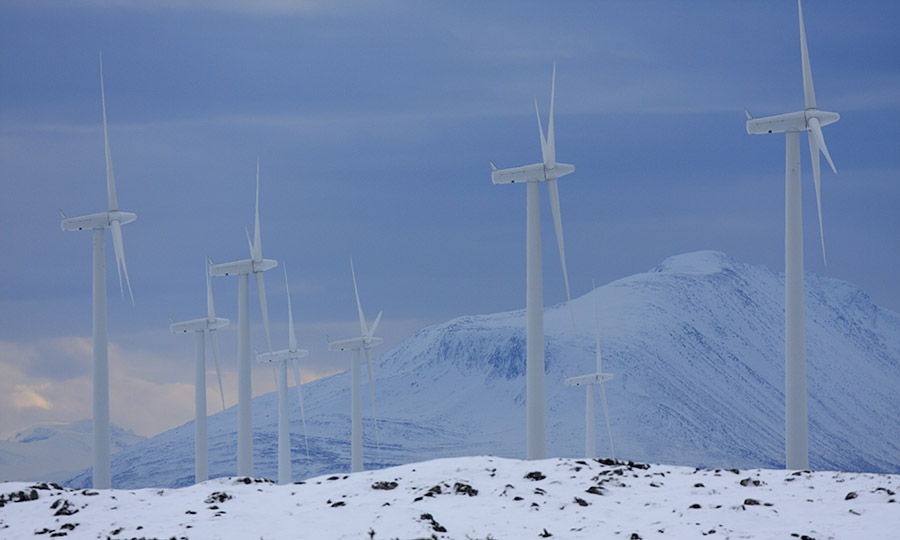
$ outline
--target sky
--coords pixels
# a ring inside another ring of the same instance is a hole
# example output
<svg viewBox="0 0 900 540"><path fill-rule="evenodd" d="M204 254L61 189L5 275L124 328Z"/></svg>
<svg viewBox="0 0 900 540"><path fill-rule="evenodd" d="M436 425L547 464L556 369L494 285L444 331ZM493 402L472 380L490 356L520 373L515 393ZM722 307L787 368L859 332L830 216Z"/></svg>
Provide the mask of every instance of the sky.
<svg viewBox="0 0 900 540"><path fill-rule="evenodd" d="M576 172L560 181L561 210L572 295L651 268L669 256L704 249L718 249L739 260L780 270L784 267L784 135L747 135L743 107L758 117L803 109L797 5L791 1L430 2L141 0L11 0L0 5L0 246L6 264L0 265L0 438L38 422L67 422L91 416L91 234L60 231L58 208L70 216L106 211L104 154L99 82L99 54L102 49L111 147L120 208L139 217L122 229L135 306L121 298L110 241L106 240L112 422L149 437L193 418L194 338L168 333L168 316L181 321L205 315L205 256L221 262L249 257L244 228L252 228L256 163L260 160L262 252L281 266L265 274L274 348L287 346L287 306L281 265L287 265L298 341L311 352L303 367L304 382L349 368L349 354L327 352L327 338L354 337L359 330L349 266L354 259L363 308L370 323L381 310L382 353L420 328L459 316L524 308L525 280L525 188L491 183L488 159L505 168L541 161L534 98L547 118L553 62L557 62L556 117L557 160L576 165ZM878 305L900 312L900 29L900 3L807 0L804 13L818 106L842 115L823 131L839 174L822 165L822 202L828 265L823 263L807 142L801 142L805 270L855 283ZM566 300L546 192L541 190L545 305ZM227 406L237 403L236 328L220 331ZM237 321L237 279L214 278L217 315ZM251 292L252 348L263 349L264 337L257 297ZM271 367L256 366L254 396L275 390ZM209 412L221 408L210 377Z"/></svg>

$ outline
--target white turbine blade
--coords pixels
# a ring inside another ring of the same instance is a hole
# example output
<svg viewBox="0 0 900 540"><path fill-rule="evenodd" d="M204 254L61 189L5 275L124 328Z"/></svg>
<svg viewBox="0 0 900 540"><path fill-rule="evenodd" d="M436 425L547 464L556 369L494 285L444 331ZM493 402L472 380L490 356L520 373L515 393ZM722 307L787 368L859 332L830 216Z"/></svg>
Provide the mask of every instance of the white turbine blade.
<svg viewBox="0 0 900 540"><path fill-rule="evenodd" d="M134 306L134 300L126 265L124 253L122 234L120 221L116 220L111 222L111 228L113 239L116 262L117 262L117 269L121 269L119 274L120 286L122 290L122 295L124 300L124 290L122 287L122 275L124 272L125 281L129 290L130 298Z"/></svg>
<svg viewBox="0 0 900 540"><path fill-rule="evenodd" d="M253 243L249 234L249 230L245 227L245 233L247 238L250 254L251 260L253 259L254 255L254 248Z"/></svg>
<svg viewBox="0 0 900 540"><path fill-rule="evenodd" d="M361 335L365 337L368 333L363 311L361 305L357 284L355 276L355 272L353 264L352 257L350 258L351 270L353 280L354 288L358 310L358 314L360 322L361 328Z"/></svg>
<svg viewBox="0 0 900 540"><path fill-rule="evenodd" d="M823 261L827 266L827 261L825 249L822 217L820 188L821 184L820 161L819 149L816 143L814 131L810 130L808 134L811 157L818 212L820 231L820 237L823 255Z"/></svg>
<svg viewBox="0 0 900 540"><path fill-rule="evenodd" d="M209 333L214 363L216 371L222 404L222 410L225 411L225 404L224 393L221 370L218 358L219 356L219 351L217 334L215 329L210 329Z"/></svg>
<svg viewBox="0 0 900 540"><path fill-rule="evenodd" d="M286 270L286 264L283 264L283 268L285 277L285 283L288 307L289 323L289 350L296 350L297 348L296 338L293 321L292 312L291 300L287 275ZM298 386L299 384L299 378L298 380Z"/></svg>
<svg viewBox="0 0 900 540"><path fill-rule="evenodd" d="M574 313L571 301L570 289L565 258L564 241L561 221L557 180L554 179L547 182L554 224L564 277L567 296L573 330L575 327Z"/></svg>
<svg viewBox="0 0 900 540"><path fill-rule="evenodd" d="M610 457L613 458L615 457L614 453L614 449L611 431L610 419L609 418L604 384L600 382L599 387L600 387L601 401L608 430L609 441L610 447Z"/></svg>
<svg viewBox="0 0 900 540"><path fill-rule="evenodd" d="M307 426L305 418L305 412L302 391L301 387L299 359L294 359L292 363L296 387L297 389L304 432L304 436L306 448L307 460L309 462L310 457L308 441Z"/></svg>
<svg viewBox="0 0 900 540"><path fill-rule="evenodd" d="M555 84L555 79L556 65L554 61L551 91L551 98L548 127L547 140L547 152L549 155L549 166L555 166L555 146L554 123Z"/></svg>
<svg viewBox="0 0 900 540"><path fill-rule="evenodd" d="M383 312L379 312L372 326L370 327L368 332L365 336L366 340L370 340L374 335L374 334L379 322Z"/></svg>
<svg viewBox="0 0 900 540"><path fill-rule="evenodd" d="M376 450L380 455L380 446L378 437L377 418L375 406L374 393L373 370L370 350L366 347L365 352L367 365L368 377L374 424L374 428L376 444Z"/></svg>
<svg viewBox="0 0 900 540"><path fill-rule="evenodd" d="M207 291L207 301L208 319L213 320L216 318L213 298L211 286L211 280L209 272L209 268L212 264L211 258L207 257L206 277Z"/></svg>
<svg viewBox="0 0 900 540"><path fill-rule="evenodd" d="M535 99L535 106L538 124L541 143L542 156L543 162L545 166L549 166L550 162L549 158L548 147L546 139L545 139L538 105L536 96Z"/></svg>
<svg viewBox="0 0 900 540"><path fill-rule="evenodd" d="M824 140L824 136L821 129L821 126L817 118L814 117L809 119L808 124L810 133L814 134L816 146L825 156L834 173L836 173L836 169L831 158Z"/></svg>
<svg viewBox="0 0 900 540"><path fill-rule="evenodd" d="M816 108L816 103L808 51L803 17L801 0L798 0L799 22L800 28L801 46L803 81L805 104L805 109Z"/></svg>
<svg viewBox="0 0 900 540"><path fill-rule="evenodd" d="M602 373L600 346L600 335L599 312L599 307L596 292L596 286L594 281L592 278L592 291L594 294L594 313L595 317L596 339L596 349L597 371L598 373Z"/></svg>
<svg viewBox="0 0 900 540"><path fill-rule="evenodd" d="M118 207L112 163L109 142L107 123L107 118L105 102L105 94L103 78L102 55L101 51L100 58L101 97L104 129L105 148L106 160L107 181L108 199L109 211L117 211Z"/></svg>
<svg viewBox="0 0 900 540"><path fill-rule="evenodd" d="M261 238L259 212L259 159L257 163L256 190L255 217L254 228L254 234L252 246L252 258L254 262L258 262L262 260Z"/></svg>
<svg viewBox="0 0 900 540"><path fill-rule="evenodd" d="M262 272L254 272L257 284L260 307L263 319L269 353L273 351L271 342L271 338L268 313L267 310L267 305L264 281L264 277Z"/></svg>

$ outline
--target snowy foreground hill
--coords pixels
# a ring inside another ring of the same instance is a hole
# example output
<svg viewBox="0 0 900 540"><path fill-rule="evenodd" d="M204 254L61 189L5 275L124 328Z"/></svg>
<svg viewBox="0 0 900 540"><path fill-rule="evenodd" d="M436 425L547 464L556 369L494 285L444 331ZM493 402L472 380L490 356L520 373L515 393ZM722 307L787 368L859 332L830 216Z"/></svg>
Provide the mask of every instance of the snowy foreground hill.
<svg viewBox="0 0 900 540"><path fill-rule="evenodd" d="M580 457L584 451L584 390L565 386L562 378L594 370L595 301L598 306L604 369L616 376L606 385L616 457L637 461L712 468L781 468L784 462L783 276L764 267L743 264L715 251L673 256L649 272L617 280L573 300L577 335L564 303L545 310L548 450L549 456ZM421 330L374 361L380 449L376 448L367 385L363 384L365 467L371 469L446 457L489 455L524 458L525 396L525 351L524 310L498 314L462 317ZM815 469L900 473L900 314L875 306L865 293L850 283L806 274L806 296L811 468ZM296 392L290 391L294 480L349 471L350 407L349 372L303 385L312 456L306 460ZM112 456L113 487L178 487L193 484L193 424L189 423L132 446ZM275 392L253 400L255 476L276 478L277 397ZM213 477L236 474L236 407L210 417L210 472ZM90 470L66 481L70 487L90 487ZM606 432L601 426L598 448L602 455L610 455Z"/></svg>
<svg viewBox="0 0 900 540"><path fill-rule="evenodd" d="M560 538L564 539L757 538L837 539L894 538L900 525L900 475L769 470L711 470L617 462L610 460L549 459L531 462L481 456L444 459L355 474L323 476L283 486L247 478L222 478L179 489L108 490L100 491L62 489L55 485L0 484L0 536L7 538L39 538L65 536L81 538L276 539L515 539Z"/></svg>

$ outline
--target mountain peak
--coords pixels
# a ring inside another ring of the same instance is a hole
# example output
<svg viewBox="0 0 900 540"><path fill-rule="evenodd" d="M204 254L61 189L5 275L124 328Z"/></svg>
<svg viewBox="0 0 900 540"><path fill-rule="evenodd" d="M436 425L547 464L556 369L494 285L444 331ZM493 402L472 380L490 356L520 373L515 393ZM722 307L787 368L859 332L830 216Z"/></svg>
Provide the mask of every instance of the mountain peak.
<svg viewBox="0 0 900 540"><path fill-rule="evenodd" d="M733 269L738 262L721 252L712 250L703 250L669 257L650 271L650 273L708 274L717 273L727 269Z"/></svg>

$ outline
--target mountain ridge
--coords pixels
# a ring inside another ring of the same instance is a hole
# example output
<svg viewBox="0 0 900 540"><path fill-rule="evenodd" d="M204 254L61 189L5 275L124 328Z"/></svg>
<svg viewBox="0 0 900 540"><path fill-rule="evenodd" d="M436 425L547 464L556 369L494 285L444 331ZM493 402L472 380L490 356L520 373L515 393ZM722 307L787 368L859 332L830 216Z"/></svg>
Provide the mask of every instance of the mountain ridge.
<svg viewBox="0 0 900 540"><path fill-rule="evenodd" d="M91 463L92 422L89 418L69 423L41 423L35 424L16 433L5 440L0 440L0 480L58 481L76 473ZM111 451L115 453L146 438L113 424L110 427L111 443Z"/></svg>
<svg viewBox="0 0 900 540"><path fill-rule="evenodd" d="M622 278L572 300L577 324L574 335L567 307L562 303L544 309L549 456L581 456L584 444L584 393L562 385L563 376L586 372L594 367L594 332L599 324L605 371L616 375L606 386L617 458L677 465L750 468L783 467L783 276L765 267L741 263L719 252L705 251L672 256L647 272ZM465 316L424 328L374 360L380 453L375 450L368 396L364 395L364 459L367 469L444 457L485 454L516 458L524 455L524 309L502 313ZM806 293L811 467L869 472L900 472L900 422L892 412L900 409L900 321L899 314L873 304L867 294L848 282L806 274ZM349 463L349 373L342 373L303 385L312 459L307 464L296 396L290 392L294 479L347 470ZM190 422L123 451L112 460L115 487L176 486L193 482L193 428ZM274 393L253 399L256 475L274 477L277 399ZM210 468L212 477L234 474L235 408L210 416ZM66 482L73 487L87 486L90 476L87 470ZM605 430L600 430L599 452L608 454Z"/></svg>

